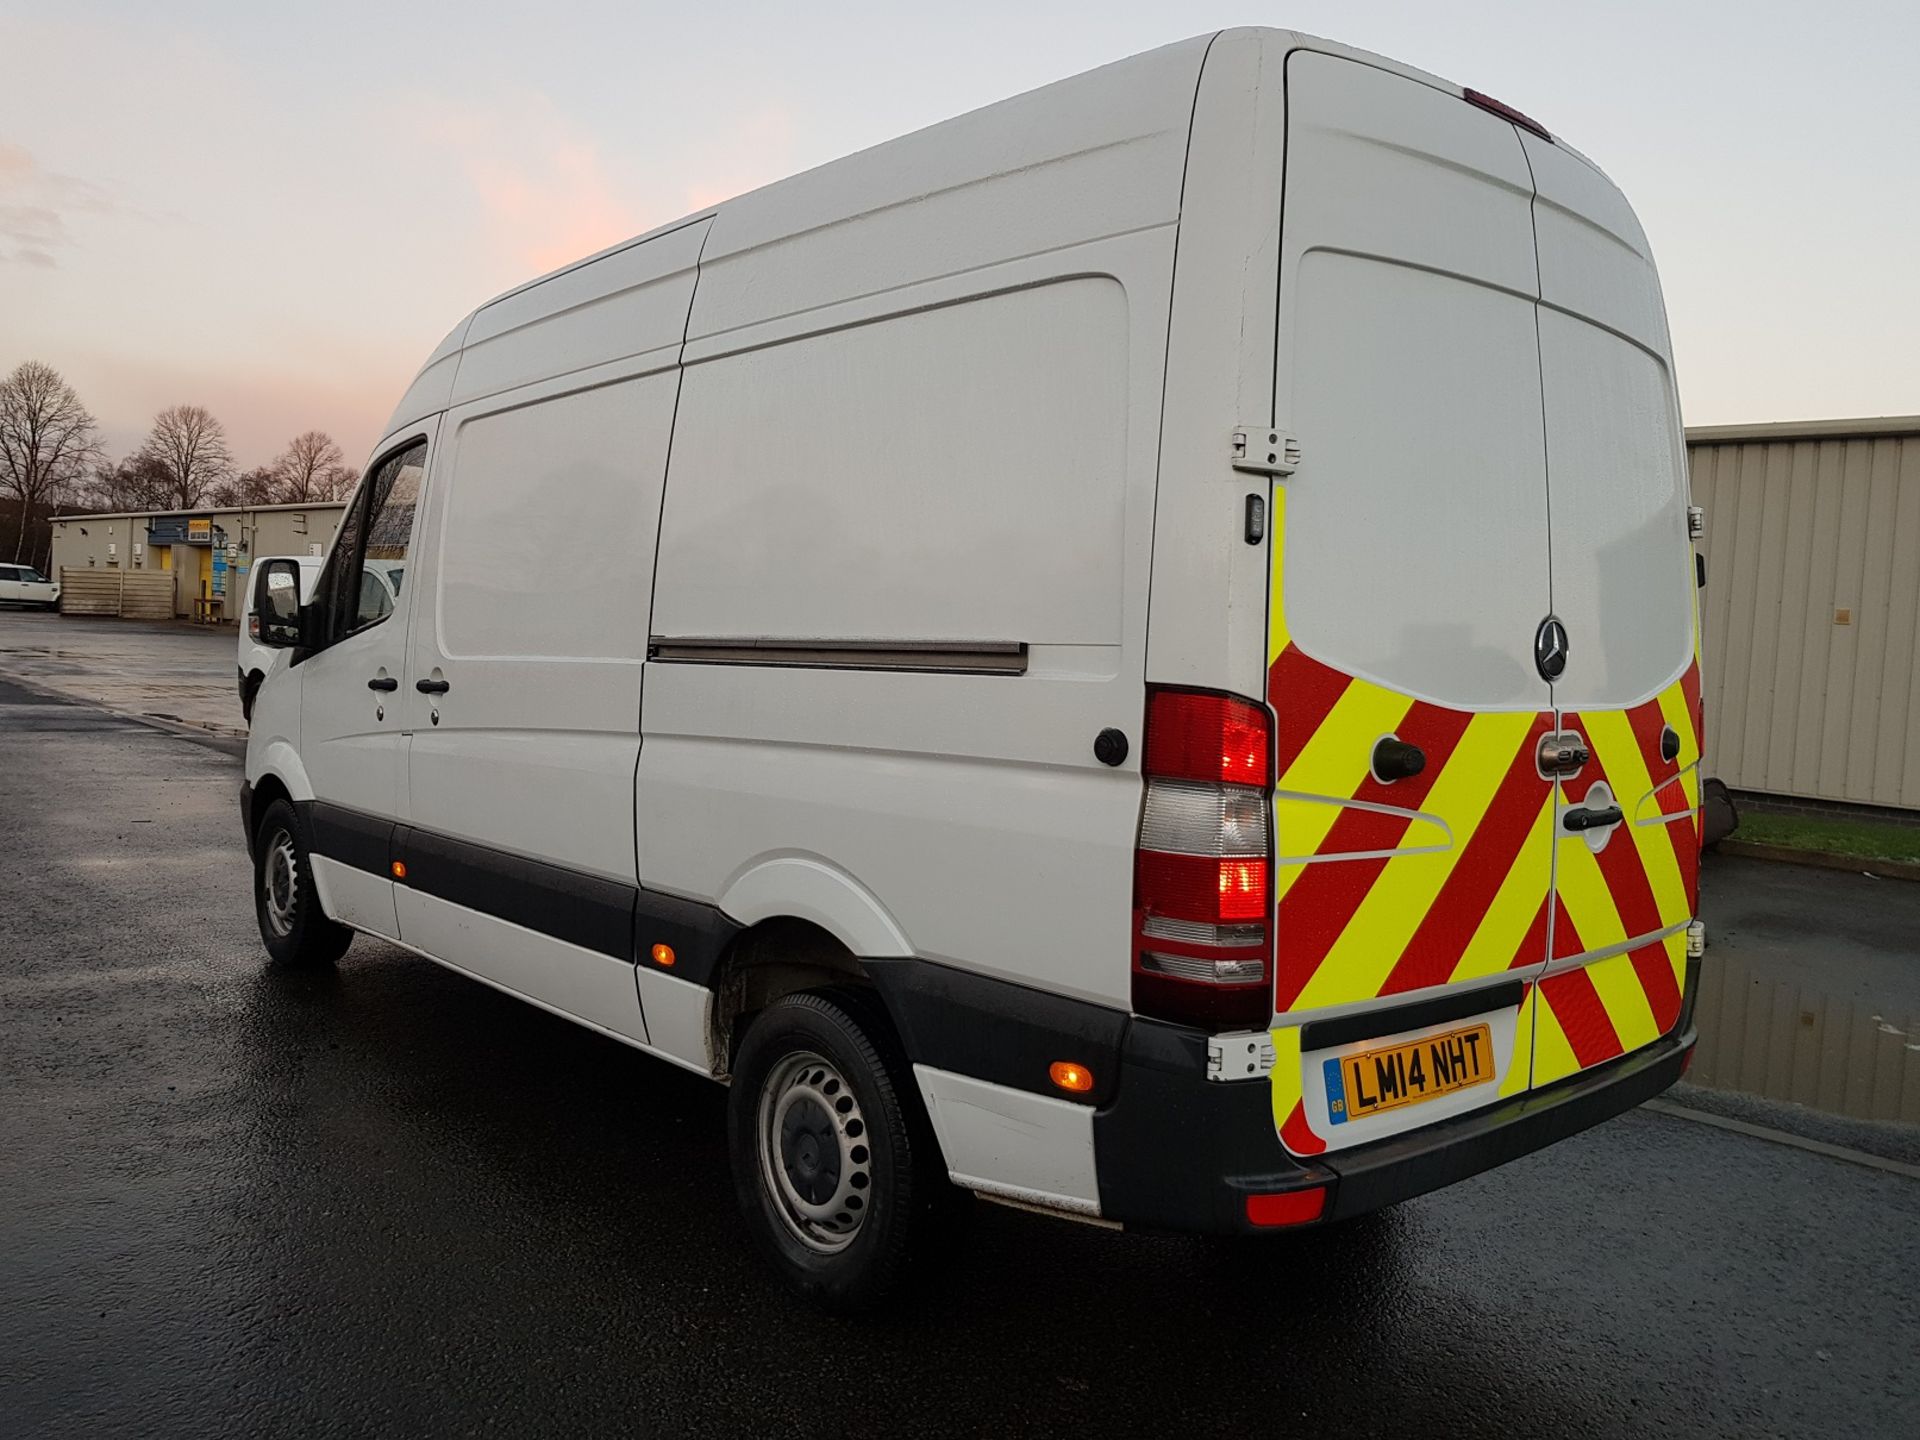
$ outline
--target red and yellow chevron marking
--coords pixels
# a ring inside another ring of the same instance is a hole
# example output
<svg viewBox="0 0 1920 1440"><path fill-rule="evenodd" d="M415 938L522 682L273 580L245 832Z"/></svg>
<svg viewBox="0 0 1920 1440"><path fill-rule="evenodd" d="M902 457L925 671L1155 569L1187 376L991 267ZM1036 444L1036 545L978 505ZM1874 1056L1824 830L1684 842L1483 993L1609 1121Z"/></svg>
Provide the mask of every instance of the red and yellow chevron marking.
<svg viewBox="0 0 1920 1440"><path fill-rule="evenodd" d="M1285 487L1276 487L1268 692L1276 723L1276 1010L1287 1012L1358 1003L1613 949L1618 953L1559 970L1525 991L1514 1062L1500 1084L1503 1095L1561 1077L1654 1040L1677 1021L1686 962L1683 927L1697 909L1701 719L1698 648L1688 670L1657 697L1631 709L1570 714L1469 712L1423 702L1340 671L1303 653L1292 641L1282 612ZM1302 1101L1298 1028L1275 1028L1274 1110L1282 1140L1297 1154L1326 1148L1307 1122ZM1597 855L1580 835L1556 835L1558 798L1573 804L1603 780L1628 817ZM1556 728L1583 732L1595 756L1562 798L1536 768L1538 738ZM1387 785L1368 769L1375 740L1391 733L1427 752L1422 775ZM1681 737L1675 761L1660 759L1660 737L1667 724Z"/></svg>
<svg viewBox="0 0 1920 1440"><path fill-rule="evenodd" d="M1531 1084L1537 1088L1633 1051L1669 1032L1679 1019L1686 968L1686 938L1683 930L1633 950L1546 975L1534 988L1541 999L1534 1022Z"/></svg>
<svg viewBox="0 0 1920 1440"><path fill-rule="evenodd" d="M1685 925L1698 910L1699 826L1698 662L1662 694L1630 710L1568 712L1562 725L1586 735L1593 761L1565 787L1573 803L1604 782L1627 817L1596 855L1580 835L1562 835L1557 842L1552 953L1556 965L1596 950L1625 950L1545 977L1540 986L1544 1001L1538 1012L1533 1084L1542 1085L1631 1051L1667 1033L1679 1017L1685 974ZM1660 758L1660 735L1669 724L1680 738L1680 751L1673 762Z"/></svg>
<svg viewBox="0 0 1920 1440"><path fill-rule="evenodd" d="M1345 1004L1496 973L1514 966L1549 887L1552 786L1537 773L1534 751L1553 721L1550 713L1472 713L1417 701L1334 670L1289 645L1269 668L1269 697L1277 718L1277 1008L1282 1011ZM1385 785L1370 775L1371 747L1388 732L1423 749L1428 763L1419 776ZM1546 959L1543 935L1531 963Z"/></svg>

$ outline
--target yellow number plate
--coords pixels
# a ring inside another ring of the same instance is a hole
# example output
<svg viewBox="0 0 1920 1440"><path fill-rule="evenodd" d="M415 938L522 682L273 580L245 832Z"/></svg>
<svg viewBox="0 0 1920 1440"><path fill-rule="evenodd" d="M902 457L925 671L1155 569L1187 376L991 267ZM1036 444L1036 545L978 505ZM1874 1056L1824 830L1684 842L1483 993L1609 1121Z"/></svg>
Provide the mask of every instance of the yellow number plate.
<svg viewBox="0 0 1920 1440"><path fill-rule="evenodd" d="M1324 1066L1330 1122L1339 1124L1425 1101L1494 1079L1494 1063L1489 1026L1480 1024L1411 1042L1326 1060Z"/></svg>

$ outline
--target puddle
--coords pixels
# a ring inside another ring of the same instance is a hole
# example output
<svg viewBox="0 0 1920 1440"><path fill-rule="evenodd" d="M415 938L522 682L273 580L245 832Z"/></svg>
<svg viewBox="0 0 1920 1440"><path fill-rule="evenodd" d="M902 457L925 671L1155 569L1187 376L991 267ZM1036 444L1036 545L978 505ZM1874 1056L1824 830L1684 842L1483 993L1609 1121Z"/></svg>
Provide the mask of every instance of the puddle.
<svg viewBox="0 0 1920 1440"><path fill-rule="evenodd" d="M1708 946L1695 1013L1700 1040L1688 1081L1706 1087L1755 1095L1857 1119L1920 1123L1920 1012L1828 991L1748 963L1733 951Z"/></svg>

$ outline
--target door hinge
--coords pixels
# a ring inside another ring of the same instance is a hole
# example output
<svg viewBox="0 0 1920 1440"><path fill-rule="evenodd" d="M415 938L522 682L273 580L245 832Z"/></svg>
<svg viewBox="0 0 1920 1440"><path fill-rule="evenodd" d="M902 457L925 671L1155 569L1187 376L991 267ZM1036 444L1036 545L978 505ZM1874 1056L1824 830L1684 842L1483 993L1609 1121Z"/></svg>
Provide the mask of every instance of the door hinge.
<svg viewBox="0 0 1920 1440"><path fill-rule="evenodd" d="M1690 540L1698 541L1704 537L1705 516L1703 507L1695 505L1689 505L1687 511L1688 529Z"/></svg>
<svg viewBox="0 0 1920 1440"><path fill-rule="evenodd" d="M1232 468L1241 472L1279 476L1291 475L1300 463L1301 450L1298 438L1271 426L1242 424L1235 427L1231 435L1230 457Z"/></svg>
<svg viewBox="0 0 1920 1440"><path fill-rule="evenodd" d="M1271 1032L1260 1031L1212 1035L1208 1037L1207 1080L1221 1082L1261 1078L1270 1073L1275 1063L1275 1051Z"/></svg>

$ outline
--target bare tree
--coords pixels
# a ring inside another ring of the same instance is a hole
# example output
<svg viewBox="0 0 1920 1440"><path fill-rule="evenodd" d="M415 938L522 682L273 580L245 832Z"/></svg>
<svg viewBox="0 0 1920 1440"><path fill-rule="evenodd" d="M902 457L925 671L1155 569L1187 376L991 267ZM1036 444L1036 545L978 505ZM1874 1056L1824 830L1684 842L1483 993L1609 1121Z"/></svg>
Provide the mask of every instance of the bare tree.
<svg viewBox="0 0 1920 1440"><path fill-rule="evenodd" d="M97 425L70 385L51 367L37 361L25 361L0 383L0 489L20 502L21 518L14 559L21 559L33 511L49 507L68 493L99 455Z"/></svg>
<svg viewBox="0 0 1920 1440"><path fill-rule="evenodd" d="M232 475L233 462L222 424L202 406L176 405L160 412L146 441L132 459L132 463L152 462L167 478L162 504L167 508L192 509L202 505L212 487Z"/></svg>
<svg viewBox="0 0 1920 1440"><path fill-rule="evenodd" d="M165 505L169 476L160 462L152 457L137 453L116 464L98 463L84 488L84 502L92 508L101 511L146 510L159 508Z"/></svg>
<svg viewBox="0 0 1920 1440"><path fill-rule="evenodd" d="M337 443L326 432L308 431L294 437L269 468L275 479L276 500L280 503L309 503L342 499L351 488L356 476Z"/></svg>
<svg viewBox="0 0 1920 1440"><path fill-rule="evenodd" d="M260 466L218 483L210 489L209 498L213 505L223 507L254 507L276 503L280 499L281 482L273 467Z"/></svg>

